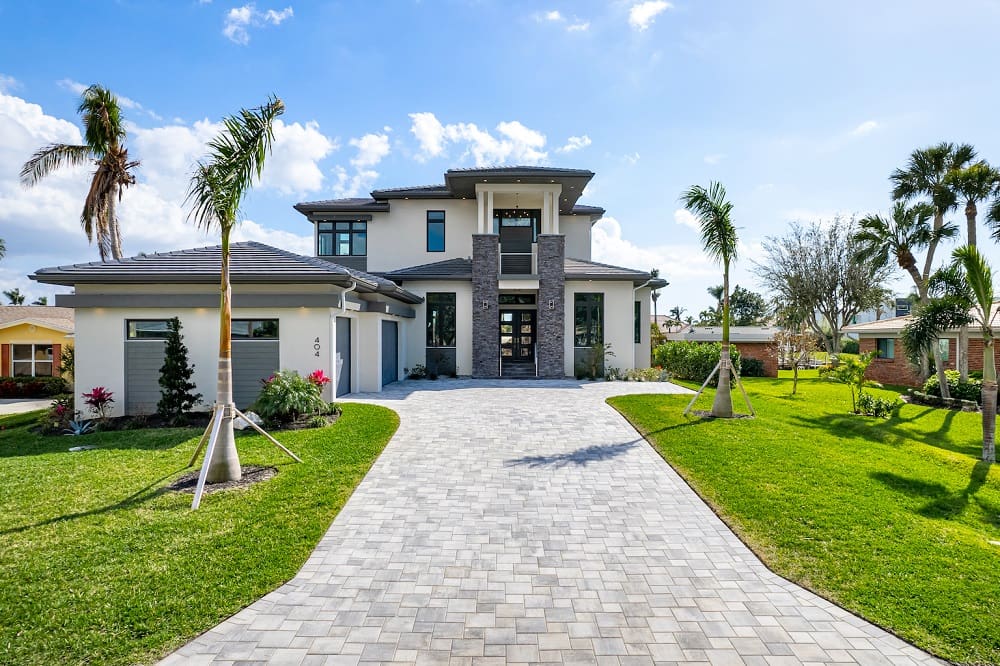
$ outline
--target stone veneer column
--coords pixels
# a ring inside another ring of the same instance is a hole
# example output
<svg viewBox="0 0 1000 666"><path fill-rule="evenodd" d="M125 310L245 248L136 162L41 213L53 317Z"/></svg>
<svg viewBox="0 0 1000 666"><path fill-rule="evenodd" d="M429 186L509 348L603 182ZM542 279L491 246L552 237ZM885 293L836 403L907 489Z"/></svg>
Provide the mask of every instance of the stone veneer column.
<svg viewBox="0 0 1000 666"><path fill-rule="evenodd" d="M498 306L499 284L499 236L494 234L473 234L472 282L472 353L473 361L472 376L476 378L494 378L499 376L499 310Z"/></svg>
<svg viewBox="0 0 1000 666"><path fill-rule="evenodd" d="M565 352L565 236L557 234L542 234L538 236L537 255L537 266L539 282L536 353L538 357L538 376L544 378L565 378L564 360Z"/></svg>

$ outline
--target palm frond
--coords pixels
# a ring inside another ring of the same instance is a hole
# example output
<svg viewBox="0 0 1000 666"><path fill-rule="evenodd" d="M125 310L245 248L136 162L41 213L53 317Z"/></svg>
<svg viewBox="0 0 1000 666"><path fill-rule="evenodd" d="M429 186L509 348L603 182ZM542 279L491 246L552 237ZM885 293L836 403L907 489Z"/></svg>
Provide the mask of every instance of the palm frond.
<svg viewBox="0 0 1000 666"><path fill-rule="evenodd" d="M697 185L682 193L680 200L683 204L699 221L701 228L701 242L707 254L727 267L737 257L738 241L737 233L731 219L732 203L726 200L726 191L720 182L711 182L708 188Z"/></svg>
<svg viewBox="0 0 1000 666"><path fill-rule="evenodd" d="M957 248L953 252L953 259L960 264L964 270L975 300L980 310L980 327L986 330L992 319L992 309L994 298L994 293L991 267L976 247L967 245Z"/></svg>
<svg viewBox="0 0 1000 666"><path fill-rule="evenodd" d="M23 166L20 172L20 179L23 185L30 187L35 185L43 178L59 168L66 166L75 166L84 164L93 159L94 155L88 146L82 145L58 144L51 144L35 152L35 153Z"/></svg>
<svg viewBox="0 0 1000 666"><path fill-rule="evenodd" d="M82 117L85 130L84 134L86 143L98 155L104 155L125 138L126 134L120 105L116 96L108 89L98 84L90 85L83 93L77 110Z"/></svg>

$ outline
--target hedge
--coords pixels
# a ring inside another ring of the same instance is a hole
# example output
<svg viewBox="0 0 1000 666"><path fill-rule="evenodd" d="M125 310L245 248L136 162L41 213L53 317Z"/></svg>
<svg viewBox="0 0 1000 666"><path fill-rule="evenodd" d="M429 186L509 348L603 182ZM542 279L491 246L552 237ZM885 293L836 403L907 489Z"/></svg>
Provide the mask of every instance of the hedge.
<svg viewBox="0 0 1000 666"><path fill-rule="evenodd" d="M960 382L960 372L956 370L946 370L945 373L951 398L961 400L975 401L977 404L981 404L982 383L981 379L970 378L967 382ZM923 393L940 397L941 393L938 377L936 373L930 376L923 385Z"/></svg>
<svg viewBox="0 0 1000 666"><path fill-rule="evenodd" d="M653 364L661 367L668 372L675 378L696 381L704 381L712 371L719 360L721 355L721 343L694 342L690 341L671 341L657 346L653 352ZM740 354L735 345L730 345L730 357L735 368L739 371L741 364ZM718 378L716 374L711 385L716 386Z"/></svg>
<svg viewBox="0 0 1000 666"><path fill-rule="evenodd" d="M62 377L40 377L16 376L14 377L0 377L0 398L42 398L70 392L70 386Z"/></svg>

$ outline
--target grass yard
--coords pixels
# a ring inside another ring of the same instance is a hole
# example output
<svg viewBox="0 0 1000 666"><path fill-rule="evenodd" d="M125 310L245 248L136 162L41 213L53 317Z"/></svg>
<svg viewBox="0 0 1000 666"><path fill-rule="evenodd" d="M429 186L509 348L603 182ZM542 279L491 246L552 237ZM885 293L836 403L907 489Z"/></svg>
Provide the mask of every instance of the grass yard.
<svg viewBox="0 0 1000 666"><path fill-rule="evenodd" d="M0 664L130 664L154 661L293 577L398 427L398 418L390 409L344 403L342 419L328 428L280 433L279 440L306 461L296 465L260 436L237 435L242 464L272 465L280 469L276 477L248 489L206 494L198 512L190 511L192 495L161 491L183 472L201 433L190 428L101 433L78 438L37 436L26 430L37 414L0 418L0 575ZM98 445L97 450L69 454L67 447L82 444Z"/></svg>
<svg viewBox="0 0 1000 666"><path fill-rule="evenodd" d="M691 396L638 395L613 398L608 402L625 415L772 569L932 652L955 662L1000 663L1000 543L1000 516L1000 469L980 462L980 415L904 405L889 421L851 415L848 387L814 379L800 381L798 395L792 397L790 379L743 379L759 418L713 421L680 415ZM710 410L712 393L706 391L695 407ZM738 411L746 410L737 391L733 398Z"/></svg>

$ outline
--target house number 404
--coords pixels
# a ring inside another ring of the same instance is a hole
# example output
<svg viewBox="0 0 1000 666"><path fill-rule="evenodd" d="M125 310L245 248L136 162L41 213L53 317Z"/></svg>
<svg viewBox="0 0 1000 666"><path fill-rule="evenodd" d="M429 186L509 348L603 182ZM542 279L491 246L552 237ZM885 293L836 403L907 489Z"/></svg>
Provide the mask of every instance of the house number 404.
<svg viewBox="0 0 1000 666"><path fill-rule="evenodd" d="M314 341L313 348L315 357L320 357L320 353L321 347L320 338L316 337Z"/></svg>

